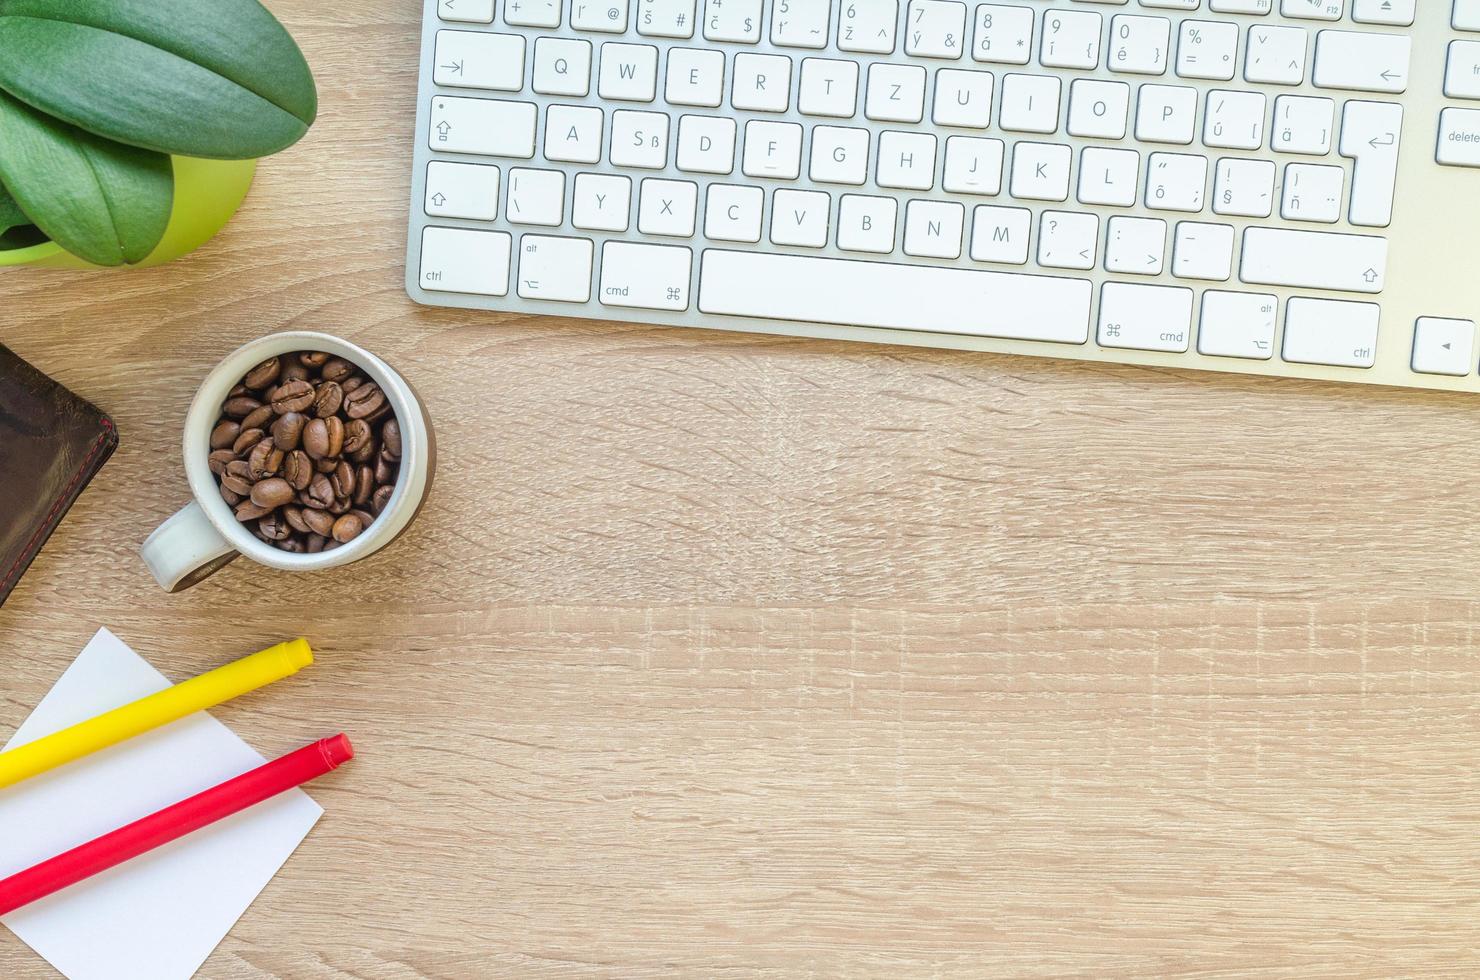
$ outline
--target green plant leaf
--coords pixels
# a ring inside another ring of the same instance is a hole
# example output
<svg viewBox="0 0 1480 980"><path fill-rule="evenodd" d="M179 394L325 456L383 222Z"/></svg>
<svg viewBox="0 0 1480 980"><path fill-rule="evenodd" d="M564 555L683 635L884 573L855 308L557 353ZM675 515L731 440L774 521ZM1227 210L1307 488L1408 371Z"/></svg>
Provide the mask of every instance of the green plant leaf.
<svg viewBox="0 0 1480 980"><path fill-rule="evenodd" d="M30 220L4 187L0 185L0 236L15 228L31 224Z"/></svg>
<svg viewBox="0 0 1480 980"><path fill-rule="evenodd" d="M168 155L115 143L50 118L0 92L0 179L30 220L50 238L71 253L97 265L113 266L139 262L153 251L168 225L173 199L173 171Z"/></svg>
<svg viewBox="0 0 1480 980"><path fill-rule="evenodd" d="M166 153L212 158L245 159L273 154L299 140L317 115L317 97L312 76L300 50L282 25L255 0L0 0L0 88L22 101L85 130L122 143Z"/></svg>

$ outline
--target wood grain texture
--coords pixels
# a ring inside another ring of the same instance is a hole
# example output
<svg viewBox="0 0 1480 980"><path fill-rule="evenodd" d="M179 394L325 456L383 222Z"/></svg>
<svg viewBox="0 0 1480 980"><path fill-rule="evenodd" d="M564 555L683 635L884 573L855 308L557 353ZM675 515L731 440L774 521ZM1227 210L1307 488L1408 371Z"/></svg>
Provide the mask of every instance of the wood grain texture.
<svg viewBox="0 0 1480 980"><path fill-rule="evenodd" d="M123 444L1 611L0 732L16 726L99 625L107 625L176 679L301 631L314 639L321 662L301 677L217 712L268 755L344 728L362 755L313 789L328 815L203 969L207 978L1039 976L1474 976L1480 957L1480 691L1472 649L1480 616L1474 400L1452 396L417 308L401 289L419 2L271 3L304 44L322 87L323 117L303 144L266 163L242 213L214 244L170 268L111 276L10 271L0 281L0 337L117 418ZM335 574L295 578L239 562L186 595L162 595L135 554L146 533L186 499L177 433L196 380L243 340L284 328L326 328L381 352L422 391L437 426L442 464L430 503L412 532L385 553ZM0 933L0 976L37 979L51 973L11 935Z"/></svg>

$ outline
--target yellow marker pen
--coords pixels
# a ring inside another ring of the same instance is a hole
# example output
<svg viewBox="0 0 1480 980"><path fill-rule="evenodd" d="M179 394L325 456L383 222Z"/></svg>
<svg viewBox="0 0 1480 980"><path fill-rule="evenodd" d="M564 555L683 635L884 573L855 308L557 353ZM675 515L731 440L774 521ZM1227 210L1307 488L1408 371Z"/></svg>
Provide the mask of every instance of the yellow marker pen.
<svg viewBox="0 0 1480 980"><path fill-rule="evenodd" d="M307 640L299 638L276 645L37 740L0 753L0 790L199 711L205 710L293 674L314 661Z"/></svg>

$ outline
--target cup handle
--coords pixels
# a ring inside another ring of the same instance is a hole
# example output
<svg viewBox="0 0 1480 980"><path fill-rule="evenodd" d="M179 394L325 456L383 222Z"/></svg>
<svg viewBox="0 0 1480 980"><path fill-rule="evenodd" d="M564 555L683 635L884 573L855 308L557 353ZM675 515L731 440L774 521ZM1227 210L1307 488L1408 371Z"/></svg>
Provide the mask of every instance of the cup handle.
<svg viewBox="0 0 1480 980"><path fill-rule="evenodd" d="M159 585L172 593L181 591L198 583L237 557L238 553L212 524L198 502L193 501L157 527L144 542L140 550L141 555Z"/></svg>

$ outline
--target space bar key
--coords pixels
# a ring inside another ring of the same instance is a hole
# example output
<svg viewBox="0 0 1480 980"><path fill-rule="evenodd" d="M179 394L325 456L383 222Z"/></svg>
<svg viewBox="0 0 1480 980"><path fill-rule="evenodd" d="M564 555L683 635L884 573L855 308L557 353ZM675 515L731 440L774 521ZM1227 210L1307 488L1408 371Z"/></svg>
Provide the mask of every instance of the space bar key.
<svg viewBox="0 0 1480 980"><path fill-rule="evenodd" d="M703 253L698 305L703 313L1079 344L1087 342L1092 289L1088 280L1011 273L710 249Z"/></svg>

